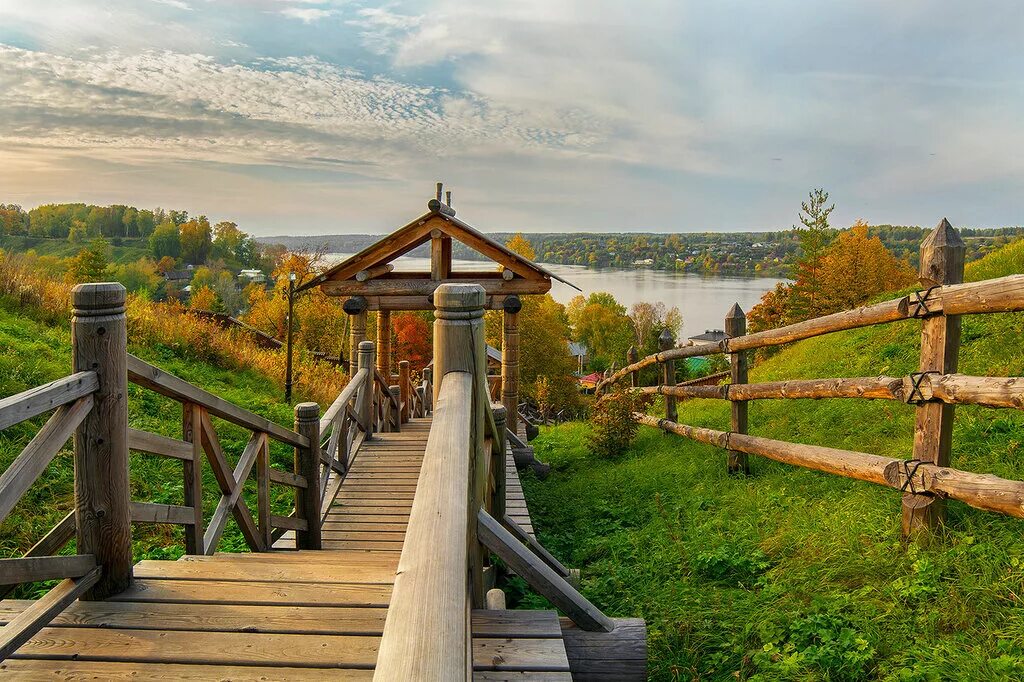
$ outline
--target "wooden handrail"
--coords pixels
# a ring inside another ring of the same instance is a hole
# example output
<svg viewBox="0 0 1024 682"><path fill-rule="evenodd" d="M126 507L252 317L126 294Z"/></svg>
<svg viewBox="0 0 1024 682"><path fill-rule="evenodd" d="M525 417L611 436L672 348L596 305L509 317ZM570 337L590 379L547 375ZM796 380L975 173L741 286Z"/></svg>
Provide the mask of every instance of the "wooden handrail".
<svg viewBox="0 0 1024 682"><path fill-rule="evenodd" d="M469 471L472 449L471 439L474 376L467 372L451 372L443 376L410 515L377 661L374 680L401 682L409 680L465 680L469 674L470 655L467 616L469 608L467 574L468 555L466 537L468 523Z"/></svg>
<svg viewBox="0 0 1024 682"><path fill-rule="evenodd" d="M653 386L640 388L641 392L686 398L722 399L731 401L771 399L807 399L852 398L892 400L914 404L926 401L933 401L951 404L970 404L990 407L1024 409L1024 377L982 377L959 374L916 374L904 377L887 376L774 381L760 383L726 384L718 386Z"/></svg>
<svg viewBox="0 0 1024 682"><path fill-rule="evenodd" d="M0 431L4 429L79 399L96 391L100 385L97 373L90 371L82 371L2 399L0 399Z"/></svg>
<svg viewBox="0 0 1024 682"><path fill-rule="evenodd" d="M202 406L211 414L232 423L254 431L266 432L277 441L296 447L304 448L310 446L306 438L263 417L238 406L146 362L133 355L127 354L128 379L132 382L145 387L155 392L183 403L192 403Z"/></svg>
<svg viewBox="0 0 1024 682"><path fill-rule="evenodd" d="M369 373L366 368L359 370L349 381L345 387L335 400L324 413L320 421L320 428L321 432L325 432L339 415L342 414L345 408L354 398L358 390L366 380Z"/></svg>

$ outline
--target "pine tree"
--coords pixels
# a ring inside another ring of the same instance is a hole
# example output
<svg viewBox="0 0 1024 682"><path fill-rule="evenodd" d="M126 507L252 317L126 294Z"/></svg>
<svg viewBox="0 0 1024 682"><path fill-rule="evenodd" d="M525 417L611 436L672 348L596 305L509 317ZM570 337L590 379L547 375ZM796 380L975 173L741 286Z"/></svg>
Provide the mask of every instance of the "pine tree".
<svg viewBox="0 0 1024 682"><path fill-rule="evenodd" d="M802 254L796 265L795 272L794 302L797 316L806 319L819 314L821 301L821 278L820 267L822 256L834 237L834 233L827 220L835 208L835 204L828 205L829 194L822 188L816 188L809 193L809 200L801 203L801 211L798 217L803 227L794 226L793 229L798 233Z"/></svg>

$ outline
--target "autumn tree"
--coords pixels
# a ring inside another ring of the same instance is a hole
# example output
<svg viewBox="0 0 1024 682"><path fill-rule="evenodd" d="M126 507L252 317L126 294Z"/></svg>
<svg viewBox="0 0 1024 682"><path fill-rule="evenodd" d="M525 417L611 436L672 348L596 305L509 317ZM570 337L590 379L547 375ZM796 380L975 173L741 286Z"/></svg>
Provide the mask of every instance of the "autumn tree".
<svg viewBox="0 0 1024 682"><path fill-rule="evenodd" d="M150 250L154 258L161 261L166 257L177 259L181 254L181 245L179 229L177 225L170 221L165 221L156 227L149 239Z"/></svg>
<svg viewBox="0 0 1024 682"><path fill-rule="evenodd" d="M187 263L198 264L205 263L210 254L212 243L212 230L209 222L205 216L201 216L183 223L180 227L180 234L181 256Z"/></svg>
<svg viewBox="0 0 1024 682"><path fill-rule="evenodd" d="M635 335L632 322L626 314L626 308L618 303L611 294L604 292L595 292L585 299L581 296L576 297L570 302L568 320L571 325L574 338L587 346L590 356L590 367L599 371L613 364L622 364L628 349L634 343Z"/></svg>
<svg viewBox="0 0 1024 682"><path fill-rule="evenodd" d="M408 360L413 370L419 371L429 363L432 357L432 341L430 325L424 314L412 312L403 312L392 316L392 328L394 337L392 347L397 360Z"/></svg>
<svg viewBox="0 0 1024 682"><path fill-rule="evenodd" d="M916 275L908 263L893 256L884 246L878 237L868 237L868 224L859 219L851 228L840 233L835 241L822 254L819 271L820 293L820 308L824 314L853 308L863 304L880 293L896 290L912 285L916 280Z"/></svg>
<svg viewBox="0 0 1024 682"><path fill-rule="evenodd" d="M515 253L527 259L532 261L536 259L535 251L529 241L524 237L522 233L516 233L506 242L506 246Z"/></svg>
<svg viewBox="0 0 1024 682"><path fill-rule="evenodd" d="M92 241L88 247L81 249L77 255L69 259L66 276L68 281L73 284L102 281L107 271L109 263L107 242L100 237Z"/></svg>
<svg viewBox="0 0 1024 682"><path fill-rule="evenodd" d="M189 308L193 310L212 311L217 309L217 297L214 291L208 286L202 285L203 286L193 287L189 299Z"/></svg>

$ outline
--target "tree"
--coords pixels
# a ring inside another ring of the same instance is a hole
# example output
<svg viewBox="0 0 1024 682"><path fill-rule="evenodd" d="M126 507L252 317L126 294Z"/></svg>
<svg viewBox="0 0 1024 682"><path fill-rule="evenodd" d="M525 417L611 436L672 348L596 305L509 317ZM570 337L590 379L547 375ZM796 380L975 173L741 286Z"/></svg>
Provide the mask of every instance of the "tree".
<svg viewBox="0 0 1024 682"><path fill-rule="evenodd" d="M821 289L819 306L824 314L853 308L863 304L878 294L912 285L916 280L915 273L908 263L893 256L884 246L878 237L868 237L868 223L858 219L851 228L838 234L838 239L825 249L820 261L819 280Z"/></svg>
<svg viewBox="0 0 1024 682"><path fill-rule="evenodd" d="M408 360L412 368L417 371L425 367L432 357L432 341L430 325L422 314L410 312L403 312L392 317L392 329L395 336L393 346L397 360Z"/></svg>
<svg viewBox="0 0 1024 682"><path fill-rule="evenodd" d="M568 320L571 324L574 338L584 343L589 351L591 368L602 369L614 363L620 364L624 361L627 350L634 342L635 334L632 321L626 314L626 310L611 294L604 292L594 292L582 302L578 296L570 304Z"/></svg>
<svg viewBox="0 0 1024 682"><path fill-rule="evenodd" d="M800 314L806 319L820 314L820 291L821 287L819 279L820 263L824 250L831 241L834 235L829 225L828 218L835 208L835 204L828 205L829 194L820 187L810 191L808 201L801 203L800 221L803 227L793 226L799 237L802 254L797 263L795 275L796 285L794 303L801 309Z"/></svg>
<svg viewBox="0 0 1024 682"><path fill-rule="evenodd" d="M163 261L164 256L176 259L181 255L181 245L179 229L177 225L169 220L156 227L149 240L150 249L154 258Z"/></svg>
<svg viewBox="0 0 1024 682"><path fill-rule="evenodd" d="M506 243L506 247L515 253L530 260L535 260L536 256L535 252L531 244L521 233L515 233Z"/></svg>
<svg viewBox="0 0 1024 682"><path fill-rule="evenodd" d="M102 281L108 268L108 246L106 241L101 238L97 238L92 241L88 247L81 249L77 255L69 259L67 275L68 282L73 284Z"/></svg>
<svg viewBox="0 0 1024 682"><path fill-rule="evenodd" d="M157 268L157 264L150 258L144 257L135 262L116 266L114 270L114 278L123 285L130 292L136 292L144 291L149 294L153 294L157 289L161 281Z"/></svg>
<svg viewBox="0 0 1024 682"><path fill-rule="evenodd" d="M198 264L205 263L210 254L212 243L212 228L204 215L183 223L180 227L181 256L187 263Z"/></svg>
<svg viewBox="0 0 1024 682"><path fill-rule="evenodd" d="M208 286L204 285L197 287L193 286L189 299L189 308L194 310L211 311L217 309L217 297L214 291Z"/></svg>
<svg viewBox="0 0 1024 682"><path fill-rule="evenodd" d="M239 229L236 223L228 221L223 221L216 224L213 229L214 233L212 252L215 258L245 262L239 255L247 236L244 232Z"/></svg>

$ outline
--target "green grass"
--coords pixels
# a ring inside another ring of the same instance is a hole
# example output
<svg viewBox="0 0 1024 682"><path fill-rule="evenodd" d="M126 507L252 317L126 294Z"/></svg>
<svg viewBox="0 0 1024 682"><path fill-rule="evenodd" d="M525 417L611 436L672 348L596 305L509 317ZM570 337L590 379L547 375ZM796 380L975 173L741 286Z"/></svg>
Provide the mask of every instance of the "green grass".
<svg viewBox="0 0 1024 682"><path fill-rule="evenodd" d="M8 236L0 236L0 249L16 253L23 253L33 249L39 256L49 256L62 259L77 255L80 250L88 246L88 242L77 244L71 243L65 239L57 239L23 236ZM113 238L106 238L110 248L109 252L110 262L121 264L133 262L145 256L151 256L148 241L140 238L120 239L120 245L114 245Z"/></svg>
<svg viewBox="0 0 1024 682"><path fill-rule="evenodd" d="M48 326L16 309L11 302L0 298L0 396L11 395L71 373L70 329L66 326ZM131 347L129 351L223 398L288 427L294 422L292 410L282 399L280 388L269 379L254 372L224 369L189 357L186 350L157 347ZM0 527L0 556L19 556L63 517L73 506L73 465L70 441ZM180 461L133 453L130 466L133 500L177 505L183 503L183 470ZM134 385L129 385L129 416L130 426L173 437L181 438L181 404ZM184 552L181 528L164 525L139 525L134 530L136 558L175 558ZM0 471L5 471L49 416L45 415L0 432ZM230 462L236 461L251 433L215 418L213 423ZM204 510L208 521L221 494L207 465L204 471ZM242 550L246 545L232 518L218 548L225 551ZM276 513L287 513L294 501L290 491L277 485L271 488ZM281 468L292 470L292 449L272 443L271 458ZM255 487L250 479L245 495L255 514Z"/></svg>
<svg viewBox="0 0 1024 682"><path fill-rule="evenodd" d="M587 452L588 425L573 423L546 430L534 443L539 457L553 465L551 476L542 483L527 475L524 484L541 541L567 564L583 569L583 592L612 616L644 616L649 626L650 668L652 679L881 680L1020 679L1024 676L1024 522L949 502L947 529L929 546L904 546L900 540L900 494L892 490L752 457L752 477L728 477L723 451L644 427L629 450L613 461L596 459ZM913 408L894 402L852 400L754 402L749 410L752 434L908 458L912 448ZM787 348L752 371L751 381L838 376L903 375L916 369L920 325L909 322L812 339ZM1024 478L1024 418L1018 411L957 407L952 466L1014 479ZM1024 373L1024 315L965 317L960 372L1018 376ZM694 400L680 404L680 422L728 430L728 408L719 402ZM1024 241L972 265L968 280L1020 272ZM520 600L533 605L537 597L520 595Z"/></svg>

